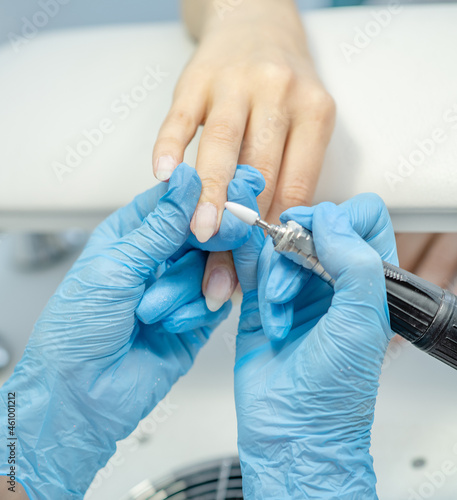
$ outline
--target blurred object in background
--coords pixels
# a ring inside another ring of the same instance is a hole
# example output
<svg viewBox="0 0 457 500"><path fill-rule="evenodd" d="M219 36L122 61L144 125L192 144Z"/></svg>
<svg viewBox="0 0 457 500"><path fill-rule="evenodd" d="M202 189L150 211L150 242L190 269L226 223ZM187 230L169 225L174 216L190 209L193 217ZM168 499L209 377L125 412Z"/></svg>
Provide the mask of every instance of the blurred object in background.
<svg viewBox="0 0 457 500"><path fill-rule="evenodd" d="M7 347L7 343L1 336L0 338L0 373L9 366L10 360L11 362L11 357L9 348Z"/></svg>
<svg viewBox="0 0 457 500"><path fill-rule="evenodd" d="M45 234L39 233L20 233L13 236L12 260L17 269L24 271L39 269L53 265L58 262L63 258L81 251L89 236L88 232L78 229L70 229L56 233Z"/></svg>
<svg viewBox="0 0 457 500"><path fill-rule="evenodd" d="M90 0L22 0L18 2L2 2L0 20L0 44L9 42L11 33L21 36L23 28L32 34L33 24L33 17L38 11L45 14L36 18L36 24L40 31L74 28L74 27L134 23L138 23L179 20L179 0L169 0L165 2L153 2L141 0L131 0L127 3L123 0L98 0L94 2Z"/></svg>

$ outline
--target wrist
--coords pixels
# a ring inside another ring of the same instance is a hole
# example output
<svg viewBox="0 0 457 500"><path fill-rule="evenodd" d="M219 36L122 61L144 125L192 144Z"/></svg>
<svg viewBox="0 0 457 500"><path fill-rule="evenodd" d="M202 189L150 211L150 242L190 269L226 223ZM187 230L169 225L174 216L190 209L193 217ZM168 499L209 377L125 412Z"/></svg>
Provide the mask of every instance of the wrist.
<svg viewBox="0 0 457 500"><path fill-rule="evenodd" d="M232 33L241 26L246 26L252 32L264 31L270 37L276 33L289 37L299 38L302 43L306 43L303 27L299 13L293 0L244 0L237 5L232 6L227 2L219 2L207 1L202 9L202 15L199 29L195 36L200 40L214 33L227 30Z"/></svg>
<svg viewBox="0 0 457 500"><path fill-rule="evenodd" d="M204 27L209 24L214 23L231 23L243 21L255 22L274 19L278 22L286 20L294 20L299 17L294 0L243 0L232 6L229 2L216 2L207 0L203 9L202 26ZM282 18L277 18L278 15Z"/></svg>
<svg viewBox="0 0 457 500"><path fill-rule="evenodd" d="M259 462L258 457L251 457L249 451L240 449L240 457L243 474L243 490L247 498L257 499L296 498L318 498L324 500L351 500L355 498L362 498L368 500L377 500L376 487L376 478L373 467L373 461L368 448L359 442L355 443L343 443L330 440L323 446L321 437L308 439L303 439L282 443L278 446L273 446L275 455ZM277 463L289 464L282 475L278 475Z"/></svg>

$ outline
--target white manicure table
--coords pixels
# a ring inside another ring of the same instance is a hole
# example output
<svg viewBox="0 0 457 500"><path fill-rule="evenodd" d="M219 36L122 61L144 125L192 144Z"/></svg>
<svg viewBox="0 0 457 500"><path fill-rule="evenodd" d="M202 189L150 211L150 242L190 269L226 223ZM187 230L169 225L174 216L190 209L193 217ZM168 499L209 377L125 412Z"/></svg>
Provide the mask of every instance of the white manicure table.
<svg viewBox="0 0 457 500"><path fill-rule="evenodd" d="M0 46L0 137L0 230L52 231L73 226L92 228L109 213L155 183L151 168L151 152L155 137L170 105L174 85L194 48L180 23L115 26L41 33L25 44ZM325 85L336 99L338 110L336 129L327 154L315 200L340 202L360 192L373 191L382 196L390 209L396 229L403 231L457 231L457 68L454 51L457 46L457 6L450 4L396 8L387 11L385 6L317 11L303 16L313 55ZM186 161L195 164L198 136L187 149Z"/></svg>

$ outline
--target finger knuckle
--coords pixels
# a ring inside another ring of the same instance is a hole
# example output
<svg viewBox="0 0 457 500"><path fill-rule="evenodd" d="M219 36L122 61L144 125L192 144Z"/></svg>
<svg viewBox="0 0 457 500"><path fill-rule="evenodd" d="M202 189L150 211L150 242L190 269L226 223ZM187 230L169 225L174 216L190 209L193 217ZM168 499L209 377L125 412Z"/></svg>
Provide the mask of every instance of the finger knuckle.
<svg viewBox="0 0 457 500"><path fill-rule="evenodd" d="M274 184L276 180L277 176L277 172L279 167L279 162L273 158L269 155L264 155L257 157L254 156L250 159L252 160L250 164L259 171L261 172L264 177L267 184Z"/></svg>
<svg viewBox="0 0 457 500"><path fill-rule="evenodd" d="M333 122L336 114L336 105L332 96L324 89L320 87L318 87L307 92L307 97L306 97L308 112L312 114L313 121L325 123Z"/></svg>
<svg viewBox="0 0 457 500"><path fill-rule="evenodd" d="M200 174L200 178L202 183L202 188L206 196L217 196L223 192L226 192L228 184L228 180L224 171L217 170L212 172L211 174L205 175Z"/></svg>
<svg viewBox="0 0 457 500"><path fill-rule="evenodd" d="M205 139L226 146L234 146L236 141L240 136L241 132L239 127L231 121L227 120L219 120L210 126Z"/></svg>
<svg viewBox="0 0 457 500"><path fill-rule="evenodd" d="M274 186L270 184L266 184L265 188L260 195L260 199L264 201L267 200L268 202L268 206L270 206L271 202L271 200L273 200L275 192L275 188Z"/></svg>
<svg viewBox="0 0 457 500"><path fill-rule="evenodd" d="M261 173L264 178L266 187L265 186L264 194L267 196L273 196L276 185L277 176L276 175L276 166L270 160L261 162L261 166L257 170Z"/></svg>
<svg viewBox="0 0 457 500"><path fill-rule="evenodd" d="M192 130L197 126L195 118L193 114L187 110L181 109L171 109L168 116L167 121L167 125L178 126L187 130Z"/></svg>
<svg viewBox="0 0 457 500"><path fill-rule="evenodd" d="M277 201L281 206L286 207L298 206L307 205L312 201L313 190L309 183L304 179L296 178L293 183L290 183L282 188L277 195Z"/></svg>
<svg viewBox="0 0 457 500"><path fill-rule="evenodd" d="M263 81L266 79L271 82L278 87L287 87L291 84L296 81L296 74L294 70L288 64L281 62L271 61L267 61L258 67Z"/></svg>

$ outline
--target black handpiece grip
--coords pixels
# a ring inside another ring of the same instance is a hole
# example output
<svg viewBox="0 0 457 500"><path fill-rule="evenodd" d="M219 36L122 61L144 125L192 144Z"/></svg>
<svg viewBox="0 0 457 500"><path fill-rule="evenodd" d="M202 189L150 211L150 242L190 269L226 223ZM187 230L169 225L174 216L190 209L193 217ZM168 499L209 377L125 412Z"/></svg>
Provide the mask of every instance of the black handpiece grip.
<svg viewBox="0 0 457 500"><path fill-rule="evenodd" d="M383 262L384 271L386 280L387 300L389 308L391 326L392 330L411 342L417 347L456 369L457 369L457 297L451 293L439 287L393 265Z"/></svg>

